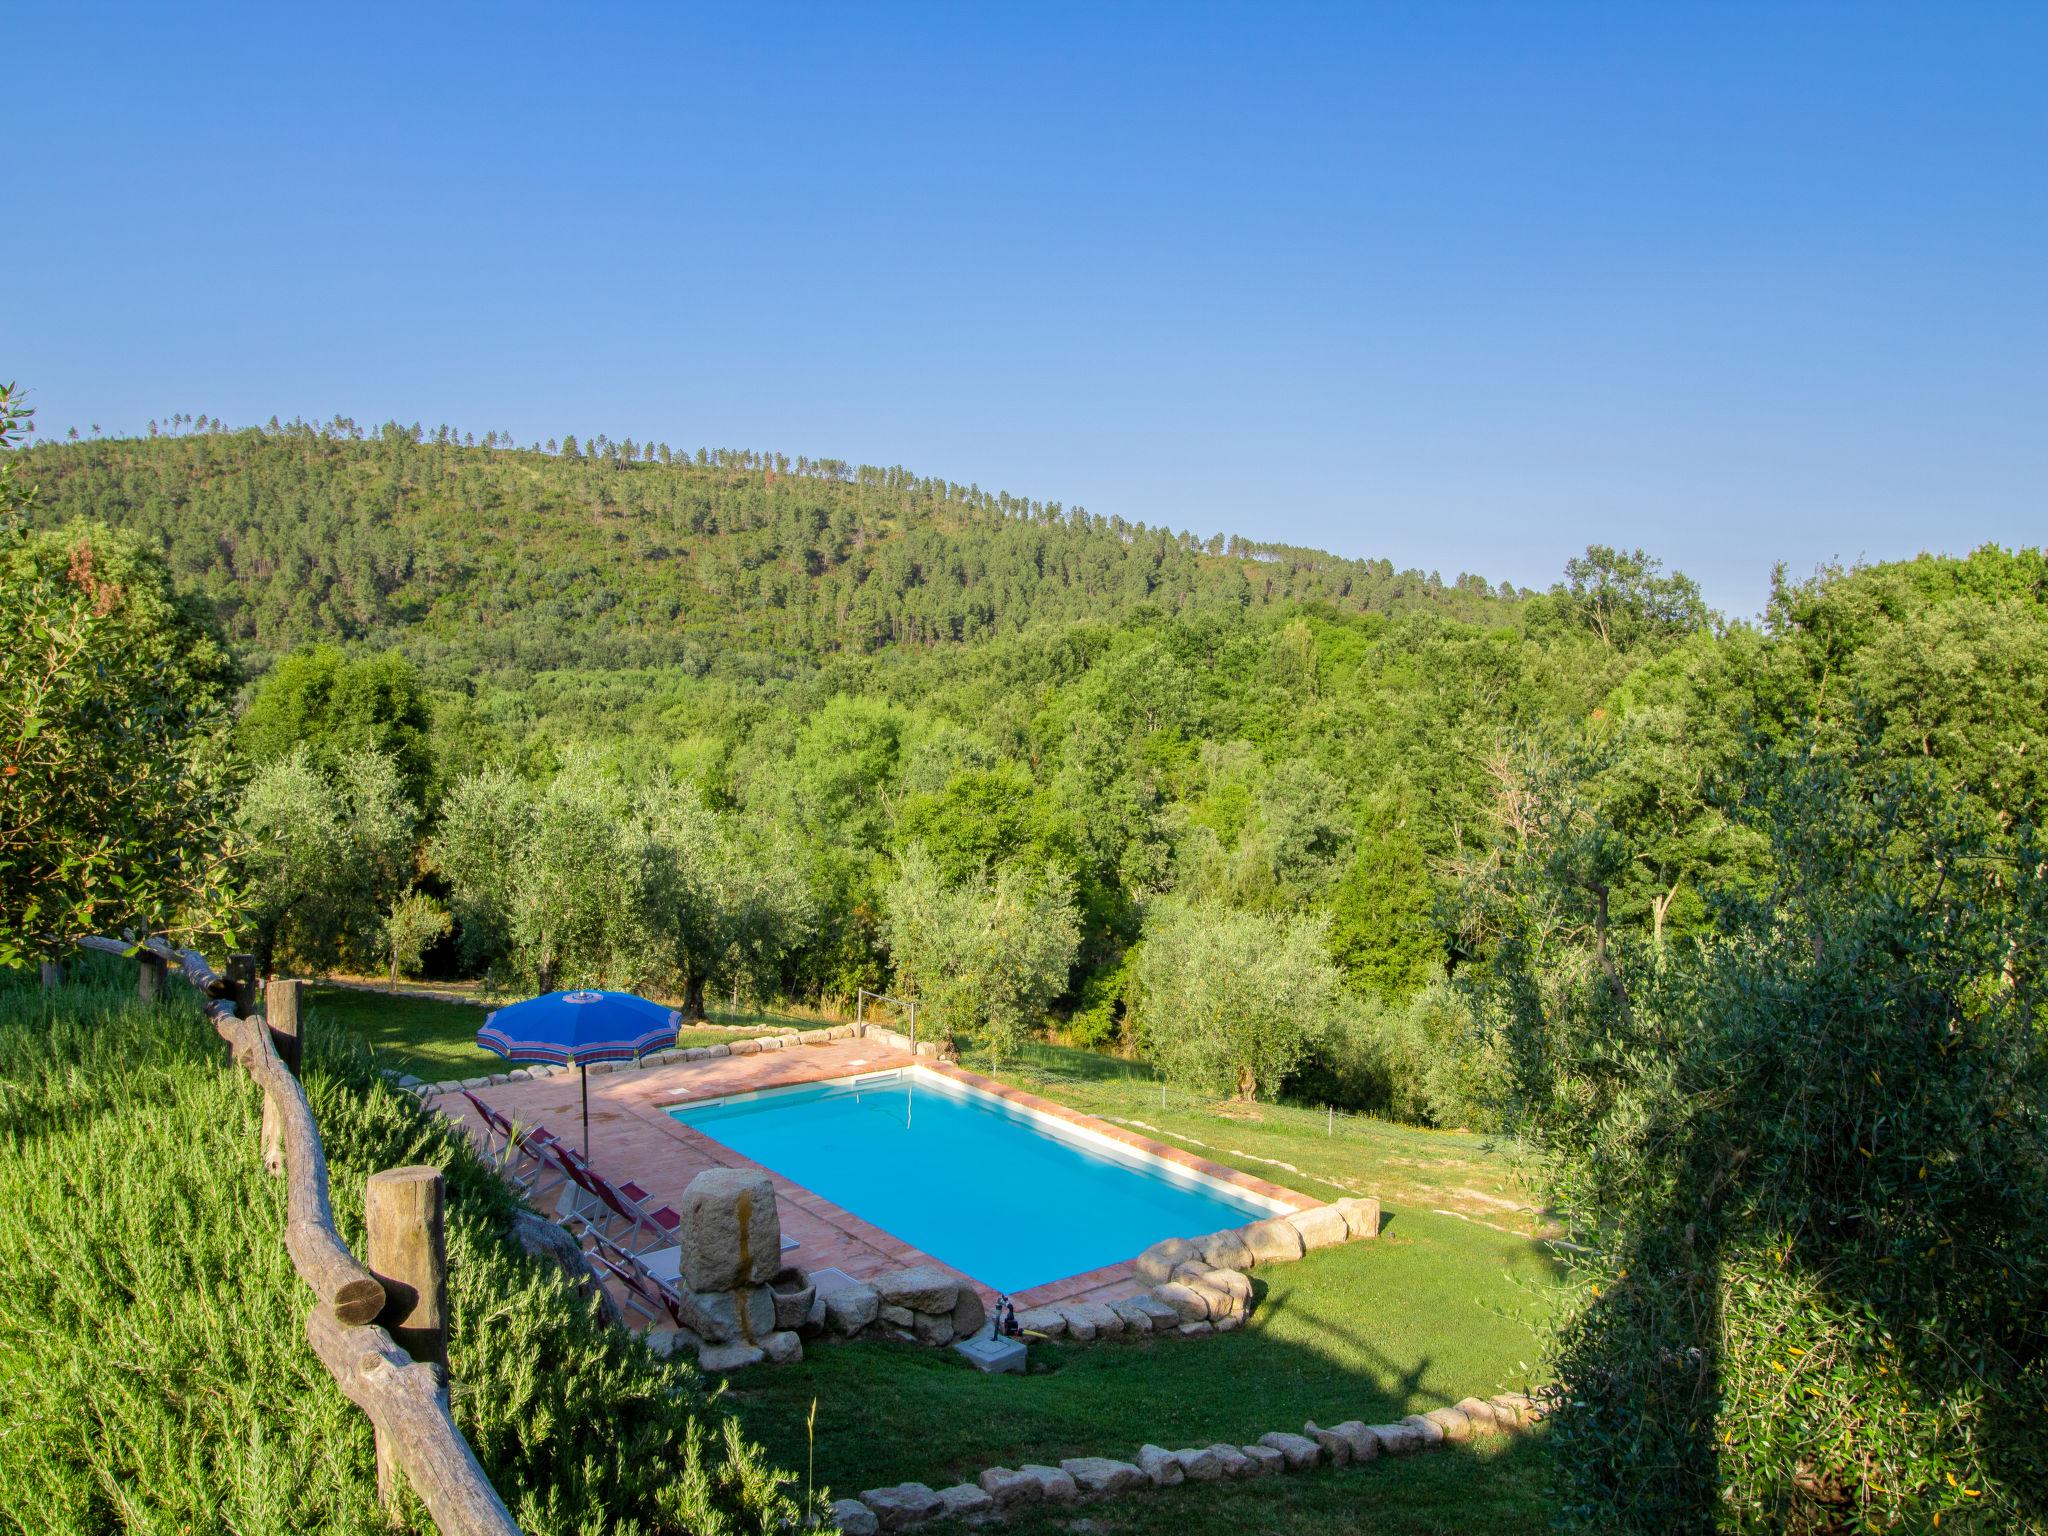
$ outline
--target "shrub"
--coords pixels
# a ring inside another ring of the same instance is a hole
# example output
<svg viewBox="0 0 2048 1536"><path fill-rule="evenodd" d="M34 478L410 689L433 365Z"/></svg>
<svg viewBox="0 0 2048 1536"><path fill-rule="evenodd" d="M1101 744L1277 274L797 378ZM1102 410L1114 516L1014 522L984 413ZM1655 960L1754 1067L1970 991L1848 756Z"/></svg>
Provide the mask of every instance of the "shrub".
<svg viewBox="0 0 2048 1536"><path fill-rule="evenodd" d="M311 1294L293 1272L282 1241L284 1186L263 1173L255 1150L259 1097L188 1000L153 1008L85 987L45 994L19 986L0 993L0 1423L0 1530L94 1532L132 1528L205 1532L379 1532L369 1421L342 1397L304 1341ZM457 1133L383 1084L360 1044L312 1031L304 1076L330 1159L338 1221L360 1252L362 1181L377 1168L425 1161L447 1170L455 1416L514 1515L528 1532L764 1532L799 1514L790 1492L707 1399L693 1369L655 1359L637 1338L605 1325L554 1271L522 1254L506 1235L517 1204ZM405 1528L431 1529L417 1506Z"/></svg>
<svg viewBox="0 0 2048 1536"><path fill-rule="evenodd" d="M1643 1531L1929 1529L1946 1513L1961 1529L2035 1529L2048 1505L2048 1252L2048 1044L2040 1024L2048 885L2032 832L1988 833L1941 792L1821 758L1757 764L1742 819L1770 843L1770 877L1755 890L1716 901L1704 939L1574 953L1554 942L1572 888L1535 880L1521 891L1496 999L1516 1058L1518 1091L1579 1244L1584 1287L1555 1353L1568 1404L1554 1422L1569 1514L1586 1525Z"/></svg>

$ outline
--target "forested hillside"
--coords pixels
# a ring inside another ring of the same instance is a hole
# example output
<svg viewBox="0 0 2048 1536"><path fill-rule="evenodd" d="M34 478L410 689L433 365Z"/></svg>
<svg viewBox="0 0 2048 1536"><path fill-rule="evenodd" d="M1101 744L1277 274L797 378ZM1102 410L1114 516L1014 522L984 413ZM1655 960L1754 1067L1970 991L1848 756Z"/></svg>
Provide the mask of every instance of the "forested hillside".
<svg viewBox="0 0 2048 1536"><path fill-rule="evenodd" d="M1441 578L1311 551L1187 535L887 469L760 453L576 440L523 451L450 431L387 426L371 437L342 421L236 432L209 430L45 446L27 454L26 475L54 520L89 517L145 532L166 549L175 572L207 593L236 641L265 654L320 637L383 644L400 638L439 670L682 665L698 670L748 651L775 657L978 639L1053 620L1114 619L1145 603L1173 613L1323 600L1348 613L1430 611L1462 619L1497 618L1503 607L1479 577Z"/></svg>
<svg viewBox="0 0 2048 1536"><path fill-rule="evenodd" d="M1655 944L1702 923L1708 895L1755 877L1766 852L1738 816L1743 762L1806 736L1930 770L1995 823L2032 815L2041 803L2048 651L2041 556L2000 551L1781 582L1764 628L1716 624L1692 584L1642 555L1591 549L1549 593L1511 593L1318 554L1173 534L906 474L803 459L568 439L538 451L391 426L370 437L342 423L42 445L19 457L42 527L101 520L164 550L179 586L206 596L253 678L238 739L259 770L241 815L254 847L320 847L348 889L292 891L250 914L263 945L311 962L380 963L404 900L436 968L497 966L533 982L579 977L823 999L871 986L922 987L965 1037L1013 1041L1049 1021L1072 1038L1170 1054L1170 1021L1148 1022L1142 962L1229 975L1254 998L1289 999L1284 1047L1250 1062L1194 1059L1188 1074L1447 1122L1484 1121L1489 1067L1453 978L1496 944L1480 889L1520 849L1598 832L1580 883L1597 894L1601 929ZM659 901L618 871L667 868Z"/></svg>

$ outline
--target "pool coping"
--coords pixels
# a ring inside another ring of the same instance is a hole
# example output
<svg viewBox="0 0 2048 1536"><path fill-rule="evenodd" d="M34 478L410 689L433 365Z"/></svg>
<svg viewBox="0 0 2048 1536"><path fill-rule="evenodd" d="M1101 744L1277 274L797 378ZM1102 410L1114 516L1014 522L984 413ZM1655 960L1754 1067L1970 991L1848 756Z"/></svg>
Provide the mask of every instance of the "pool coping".
<svg viewBox="0 0 2048 1536"><path fill-rule="evenodd" d="M1052 1121L1098 1141L1104 1141L1190 1174L1206 1184L1224 1186L1268 1207L1261 1220L1318 1208L1323 1202L1303 1193L1149 1138L1094 1116L971 1071L927 1057L797 1084L774 1084L758 1088L689 1093L684 1082L651 1105L680 1130L711 1143L730 1156L775 1173L707 1132L674 1117L673 1110L897 1073L924 1073L1022 1110L1035 1119ZM1137 1254L1096 1269L1050 1280L1011 1295L1018 1308L1030 1308L1117 1290L1144 1289L1147 1284L1134 1269ZM902 1242L886 1229L838 1205L784 1175L775 1176L866 1227ZM942 1267L992 1296L996 1292L983 1281L941 1261Z"/></svg>

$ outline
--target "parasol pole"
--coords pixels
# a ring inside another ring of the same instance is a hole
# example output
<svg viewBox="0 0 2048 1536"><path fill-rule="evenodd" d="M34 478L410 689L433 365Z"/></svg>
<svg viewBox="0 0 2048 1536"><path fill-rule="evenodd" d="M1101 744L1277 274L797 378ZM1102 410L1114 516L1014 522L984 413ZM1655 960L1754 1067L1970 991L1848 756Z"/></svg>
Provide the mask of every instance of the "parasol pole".
<svg viewBox="0 0 2048 1536"><path fill-rule="evenodd" d="M587 1076L587 1067L580 1059L577 1064L582 1097L582 1129L583 1155L587 1162L589 1155L588 1093Z"/></svg>

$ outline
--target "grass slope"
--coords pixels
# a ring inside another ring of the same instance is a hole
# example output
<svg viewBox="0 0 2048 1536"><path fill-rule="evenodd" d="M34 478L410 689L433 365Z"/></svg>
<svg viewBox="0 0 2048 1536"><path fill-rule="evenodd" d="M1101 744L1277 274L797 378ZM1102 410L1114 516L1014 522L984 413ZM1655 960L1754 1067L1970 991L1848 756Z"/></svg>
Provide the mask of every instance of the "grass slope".
<svg viewBox="0 0 2048 1536"><path fill-rule="evenodd" d="M1252 1440L1265 1431L1354 1418L1378 1422L1531 1381L1554 1272L1541 1245L1443 1216L1399 1213L1382 1237L1254 1273L1258 1304L1251 1324L1237 1333L1196 1341L1177 1338L1033 1346L1034 1371L1023 1378L982 1376L950 1353L889 1344L819 1345L797 1366L754 1369L735 1378L730 1395L747 1427L783 1465L800 1465L806 1453L805 1418L817 1399L817 1476L841 1493L908 1479L940 1484L972 1477L983 1467L1088 1454L1129 1456L1145 1441L1175 1446ZM1372 1471L1374 1508L1399 1509L1412 1481L1418 1510L1436 1499L1433 1479L1403 1463ZM1513 1507L1529 1503L1532 1452L1475 1462L1473 1477L1513 1474L1513 1488L1497 1490ZM1206 1518L1195 1529L1235 1529ZM1388 1529L1434 1529L1427 1521Z"/></svg>
<svg viewBox="0 0 2048 1536"><path fill-rule="evenodd" d="M131 972L121 990L70 985L55 993L0 985L0 1532L381 1533L391 1529L376 1507L369 1425L327 1377L303 1339L311 1295L292 1270L283 1242L284 1184L263 1174L257 1152L258 1096L182 988L163 1006L136 1004ZM731 1533L772 1529L795 1511L729 1418L707 1404L693 1369L655 1360L637 1339L602 1324L552 1269L523 1255L507 1234L518 1207L460 1135L381 1082L361 1046L315 1023L308 1029L305 1080L329 1156L336 1213L345 1239L360 1249L363 1180L376 1168L428 1162L447 1172L455 1413L489 1474L530 1536L586 1531ZM400 1529L431 1529L416 1508Z"/></svg>

